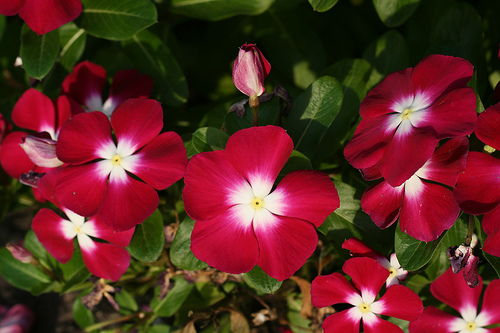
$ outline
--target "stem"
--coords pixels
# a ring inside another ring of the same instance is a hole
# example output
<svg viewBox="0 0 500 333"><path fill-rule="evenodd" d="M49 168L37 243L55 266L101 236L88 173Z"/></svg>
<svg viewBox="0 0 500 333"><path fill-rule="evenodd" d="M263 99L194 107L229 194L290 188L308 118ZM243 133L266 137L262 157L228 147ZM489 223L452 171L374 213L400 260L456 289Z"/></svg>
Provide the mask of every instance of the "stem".
<svg viewBox="0 0 500 333"><path fill-rule="evenodd" d="M258 96L251 96L249 100L249 106L250 106L252 110L253 120L253 126L258 126L258 117L259 101Z"/></svg>
<svg viewBox="0 0 500 333"><path fill-rule="evenodd" d="M467 236L465 240L465 246L470 246L472 240L472 236L474 228L474 219L473 215L469 215L469 220L468 231Z"/></svg>
<svg viewBox="0 0 500 333"><path fill-rule="evenodd" d="M142 311L137 313L109 320L103 322L88 326L84 329L85 332L89 332L100 329L104 327L122 322L123 322L136 318L144 319L147 315Z"/></svg>

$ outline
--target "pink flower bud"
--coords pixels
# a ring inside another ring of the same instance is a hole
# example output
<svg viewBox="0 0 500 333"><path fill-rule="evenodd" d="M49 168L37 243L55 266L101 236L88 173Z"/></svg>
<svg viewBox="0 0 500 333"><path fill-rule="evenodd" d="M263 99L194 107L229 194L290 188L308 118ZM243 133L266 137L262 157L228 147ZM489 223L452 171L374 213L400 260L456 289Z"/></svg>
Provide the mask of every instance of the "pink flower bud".
<svg viewBox="0 0 500 333"><path fill-rule="evenodd" d="M32 262L34 258L31 252L29 251L21 245L11 244L10 243L6 245L6 247L11 253L13 257L23 263L30 263Z"/></svg>
<svg viewBox="0 0 500 333"><path fill-rule="evenodd" d="M24 150L32 162L38 166L52 168L57 167L63 164L56 156L56 147L57 141L55 141L42 135L27 135L24 141L21 146Z"/></svg>
<svg viewBox="0 0 500 333"><path fill-rule="evenodd" d="M234 62L232 75L235 86L244 94L250 97L260 96L265 91L264 80L270 72L271 66L267 60L264 57L260 50L253 44L243 44L241 47L237 57Z"/></svg>

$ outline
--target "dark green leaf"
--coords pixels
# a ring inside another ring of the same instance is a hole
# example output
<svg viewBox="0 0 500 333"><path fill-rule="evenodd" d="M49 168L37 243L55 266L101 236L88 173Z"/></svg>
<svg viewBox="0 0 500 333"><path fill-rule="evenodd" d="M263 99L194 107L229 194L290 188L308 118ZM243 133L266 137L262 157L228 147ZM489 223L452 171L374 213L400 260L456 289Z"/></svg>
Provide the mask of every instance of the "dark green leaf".
<svg viewBox="0 0 500 333"><path fill-rule="evenodd" d="M86 30L88 33L97 37L113 40L124 40L129 38L140 31L154 24L157 20L157 13L155 5L149 0L110 0L106 1L96 0L82 0L83 10L78 22L80 27Z"/></svg>
<svg viewBox="0 0 500 333"><path fill-rule="evenodd" d="M258 126L273 125L277 125L279 116L279 99L275 97L272 100L265 103L261 103L259 106L258 117ZM242 129L251 127L253 123L252 112L248 104L245 109L246 110L245 114L242 119L236 115L236 112L227 113L225 117L225 128L228 135L231 135L238 131Z"/></svg>
<svg viewBox="0 0 500 333"><path fill-rule="evenodd" d="M86 41L87 34L84 29L79 29L73 22L69 22L71 23L66 24L59 28L60 37L60 41L62 48L60 54L60 64L69 72L71 72L73 68L78 61L81 57L85 49Z"/></svg>
<svg viewBox="0 0 500 333"><path fill-rule="evenodd" d="M315 11L321 12L325 12L331 9L338 1L339 0L308 0L311 5Z"/></svg>
<svg viewBox="0 0 500 333"><path fill-rule="evenodd" d="M78 325L83 329L91 325L95 324L95 319L91 310L87 309L83 304L81 300L81 297L88 294L89 290L82 293L74 300L72 309L73 317ZM94 330L90 332L96 332Z"/></svg>
<svg viewBox="0 0 500 333"><path fill-rule="evenodd" d="M323 76L314 82L295 100L286 124L286 129L293 140L295 145L295 149L303 153L310 158L316 151L321 140L339 112L342 104L343 95L341 85L335 78L328 76Z"/></svg>
<svg viewBox="0 0 500 333"><path fill-rule="evenodd" d="M0 248L0 274L11 284L20 289L31 291L36 288L40 290L44 285L48 286L51 282L50 277L40 269L31 264L26 264L21 262L14 258L6 248Z"/></svg>
<svg viewBox="0 0 500 333"><path fill-rule="evenodd" d="M387 26L391 27L395 27L400 25L406 21L416 10L421 0L373 0L373 3L378 14L380 18Z"/></svg>
<svg viewBox="0 0 500 333"><path fill-rule="evenodd" d="M144 262L154 262L160 255L163 250L165 240L164 235L163 220L161 214L157 208L154 213L143 222L137 226L132 239L127 249L132 256L137 259Z"/></svg>
<svg viewBox="0 0 500 333"><path fill-rule="evenodd" d="M433 241L427 243L416 239L401 231L398 223L395 235L395 249L400 265L405 269L409 271L414 271L422 267L429 262L442 239L443 236Z"/></svg>
<svg viewBox="0 0 500 333"><path fill-rule="evenodd" d="M125 289L121 289L121 291L115 294L114 297L116 301L120 307L120 311L123 313L132 313L138 311L139 308L134 296Z"/></svg>
<svg viewBox="0 0 500 333"><path fill-rule="evenodd" d="M257 15L261 14L267 10L273 2L275 0L254 0L250 1L244 0L226 0L222 1L218 0L205 0L201 1L183 0L172 0L171 2L172 10L179 14L205 20L215 21L238 15Z"/></svg>
<svg viewBox="0 0 500 333"><path fill-rule="evenodd" d="M59 34L57 30L52 31L40 36L31 30L27 25L23 25L21 33L21 39L20 56L22 60L24 68L30 77L40 80L48 74L56 61L58 56L60 47Z"/></svg>
<svg viewBox="0 0 500 333"><path fill-rule="evenodd" d="M495 271L498 277L500 277L500 257L494 256L483 251L483 255L487 261L488 261Z"/></svg>
<svg viewBox="0 0 500 333"><path fill-rule="evenodd" d="M36 235L32 229L29 229L25 236L24 243L24 247L33 254L36 258L41 259L45 259L48 253L41 243L39 241Z"/></svg>
<svg viewBox="0 0 500 333"><path fill-rule="evenodd" d="M164 325L157 325L150 327L147 329L147 333L169 333L170 331L170 326ZM145 330L144 332L146 332Z"/></svg>
<svg viewBox="0 0 500 333"><path fill-rule="evenodd" d="M197 153L209 151L220 150L224 149L228 139L229 135L222 131L218 129L210 127L205 127L197 129L193 135L192 141L193 147L196 152Z"/></svg>
<svg viewBox="0 0 500 333"><path fill-rule="evenodd" d="M207 267L207 264L196 258L190 249L191 243L191 234L193 230L195 222L188 215L181 223L177 231L173 242L170 249L170 258L173 264L184 269L189 270L198 270Z"/></svg>
<svg viewBox="0 0 500 333"><path fill-rule="evenodd" d="M299 170L309 169L313 169L312 165L309 159L303 154L295 150L293 150L291 155L283 168L280 172L279 177L278 175L277 182L278 182L285 176L292 171Z"/></svg>
<svg viewBox="0 0 500 333"><path fill-rule="evenodd" d="M159 288L156 288L154 297L152 300L150 305L153 310L153 312L159 316L168 317L175 315L194 288L194 284L188 282L181 276L175 276L172 280L174 287L168 292L164 298L160 300L158 297L159 293Z"/></svg>
<svg viewBox="0 0 500 333"><path fill-rule="evenodd" d="M127 40L122 42L125 51L132 60L134 67L144 74L148 74L154 79L155 83L154 89L158 89L162 99L165 103L171 106L179 106L187 101L188 92L188 88L185 77L173 54L165 44L154 34L145 30Z"/></svg>
<svg viewBox="0 0 500 333"><path fill-rule="evenodd" d="M255 266L252 270L244 274L245 281L252 287L258 291L262 293L267 293L271 294L278 290L282 286L282 281L278 281L278 280L267 275L259 266Z"/></svg>
<svg viewBox="0 0 500 333"><path fill-rule="evenodd" d="M83 261L82 255L77 243L75 240L75 250L71 259L65 264L60 264L61 269L63 273L64 278L66 282L63 288L62 292L67 292L73 290L74 286L76 290L80 284L87 281L91 274L88 270L86 266Z"/></svg>

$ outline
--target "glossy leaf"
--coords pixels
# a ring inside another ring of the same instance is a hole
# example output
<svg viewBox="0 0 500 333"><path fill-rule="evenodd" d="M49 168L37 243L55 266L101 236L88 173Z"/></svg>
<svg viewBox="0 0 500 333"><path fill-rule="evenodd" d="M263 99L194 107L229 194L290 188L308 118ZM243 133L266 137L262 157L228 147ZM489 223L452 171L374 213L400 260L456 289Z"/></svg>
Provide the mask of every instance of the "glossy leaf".
<svg viewBox="0 0 500 333"><path fill-rule="evenodd" d="M210 127L205 127L197 129L193 135L192 141L193 147L196 152L197 153L224 149L228 139L229 135L222 131L218 129Z"/></svg>
<svg viewBox="0 0 500 333"><path fill-rule="evenodd" d="M165 241L162 216L158 209L143 222L137 226L133 237L127 249L132 256L137 259L144 262L153 262L158 258L163 250Z"/></svg>
<svg viewBox="0 0 500 333"><path fill-rule="evenodd" d="M39 80L43 78L49 73L57 59L60 47L59 34L57 30L52 31L41 36L32 31L27 25L23 25L21 33L21 39L20 56L23 63L23 67L29 76Z"/></svg>
<svg viewBox="0 0 500 333"><path fill-rule="evenodd" d="M27 291L31 291L35 289L40 290L44 285L48 286L51 282L50 277L40 269L31 264L25 264L15 259L6 248L0 248L0 274L3 278L16 287Z"/></svg>
<svg viewBox="0 0 500 333"><path fill-rule="evenodd" d="M59 63L70 73L74 67L81 57L85 49L87 34L84 29L79 28L72 22L71 22L59 28L61 48Z"/></svg>
<svg viewBox="0 0 500 333"><path fill-rule="evenodd" d="M244 274L245 281L252 287L261 293L267 293L271 294L278 290L281 286L282 282L267 275L259 266L255 266L252 270Z"/></svg>
<svg viewBox="0 0 500 333"><path fill-rule="evenodd" d="M433 241L427 243L416 239L402 232L398 224L395 235L395 249L400 265L405 269L409 271L414 271L421 268L430 261L432 257L443 237L443 235L439 238Z"/></svg>
<svg viewBox="0 0 500 333"><path fill-rule="evenodd" d="M169 317L176 314L193 289L195 285L187 282L182 276L176 276L171 280L174 284L173 288L168 292L164 298L160 300L158 297L159 292L159 288L156 288L155 295L152 300L150 306L156 315L165 317Z"/></svg>
<svg viewBox="0 0 500 333"><path fill-rule="evenodd" d="M244 0L223 0L225 1L213 0L196 1L188 0L172 0L171 5L172 9L175 13L204 20L215 21L238 15L258 15L263 13L270 7L274 0L254 0L250 1Z"/></svg>
<svg viewBox="0 0 500 333"><path fill-rule="evenodd" d="M194 227L195 221L188 216L180 223L180 224L170 249L170 259L174 265L187 270L198 270L207 267L206 263L196 258L192 252L190 248L191 244L191 234Z"/></svg>
<svg viewBox="0 0 500 333"><path fill-rule="evenodd" d="M331 9L338 1L339 0L308 0L313 9L318 12L325 12Z"/></svg>
<svg viewBox="0 0 500 333"><path fill-rule="evenodd" d="M387 26L391 27L395 27L400 25L406 21L416 10L421 0L373 0L374 6L380 18Z"/></svg>

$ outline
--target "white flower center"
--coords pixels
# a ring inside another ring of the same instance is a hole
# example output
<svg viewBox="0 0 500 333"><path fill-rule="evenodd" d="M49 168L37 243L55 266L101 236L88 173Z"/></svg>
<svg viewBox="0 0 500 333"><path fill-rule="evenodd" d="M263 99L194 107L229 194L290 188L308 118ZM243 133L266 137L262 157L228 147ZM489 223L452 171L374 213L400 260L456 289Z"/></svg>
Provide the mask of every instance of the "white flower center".
<svg viewBox="0 0 500 333"><path fill-rule="evenodd" d="M358 307L361 313L364 314L371 312L370 309L370 304L366 303L367 302L362 302Z"/></svg>
<svg viewBox="0 0 500 333"><path fill-rule="evenodd" d="M264 208L264 200L262 198L256 197L251 201L251 204L252 208L256 210L260 210L260 209Z"/></svg>
<svg viewBox="0 0 500 333"><path fill-rule="evenodd" d="M115 166L120 166L122 161L122 156L118 154L114 154L116 155L112 156L111 161L112 165Z"/></svg>

